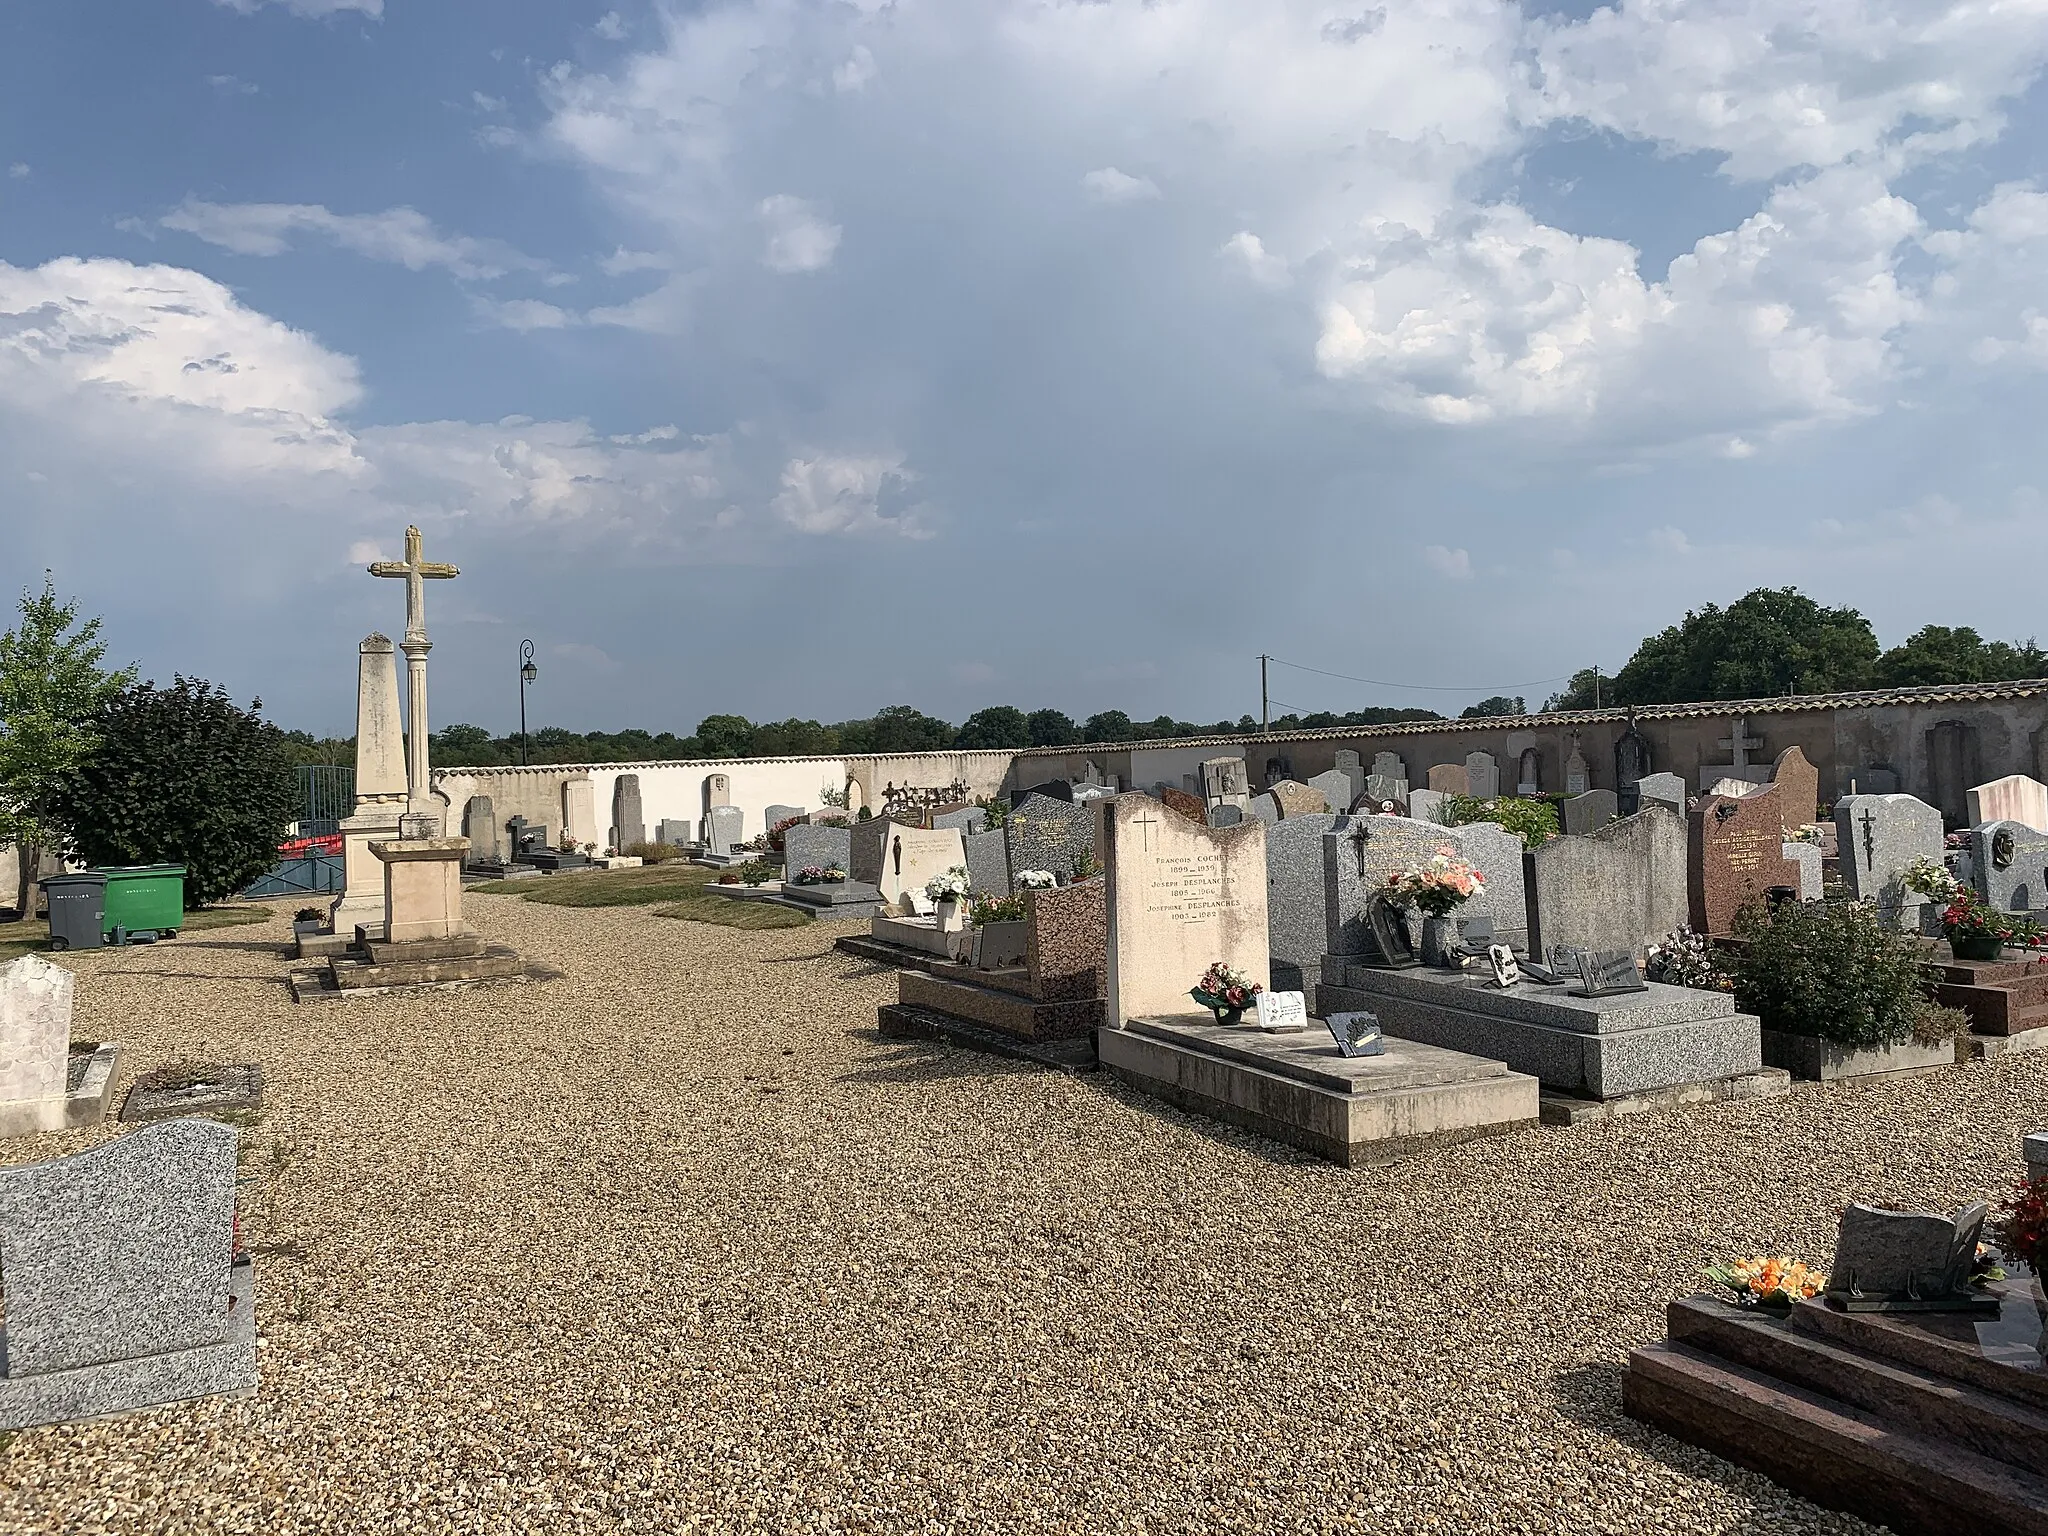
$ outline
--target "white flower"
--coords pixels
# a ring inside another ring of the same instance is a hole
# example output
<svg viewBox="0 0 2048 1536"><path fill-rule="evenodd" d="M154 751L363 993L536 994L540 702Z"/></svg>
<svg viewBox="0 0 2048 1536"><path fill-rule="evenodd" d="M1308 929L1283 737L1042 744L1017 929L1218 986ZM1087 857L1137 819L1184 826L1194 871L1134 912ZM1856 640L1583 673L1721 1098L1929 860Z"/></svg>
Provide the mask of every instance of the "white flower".
<svg viewBox="0 0 2048 1536"><path fill-rule="evenodd" d="M1038 890L1055 888L1057 883L1056 878L1051 872L1042 870L1023 870L1015 876L1013 883L1018 890Z"/></svg>

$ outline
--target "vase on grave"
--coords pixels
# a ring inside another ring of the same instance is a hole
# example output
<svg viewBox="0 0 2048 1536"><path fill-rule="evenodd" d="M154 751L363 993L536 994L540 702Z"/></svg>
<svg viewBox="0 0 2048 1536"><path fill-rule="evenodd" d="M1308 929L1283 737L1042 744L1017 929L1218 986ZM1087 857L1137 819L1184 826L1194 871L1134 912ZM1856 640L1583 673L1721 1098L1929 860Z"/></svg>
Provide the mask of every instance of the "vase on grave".
<svg viewBox="0 0 2048 1536"><path fill-rule="evenodd" d="M1451 969L1459 968L1459 949L1456 918L1450 915L1440 916L1424 915L1421 925L1420 950L1423 965Z"/></svg>
<svg viewBox="0 0 2048 1536"><path fill-rule="evenodd" d="M1960 961L1995 961L1999 959L2003 948L2003 937L1995 934L1966 934L1958 933L1951 936L1949 942L1954 958Z"/></svg>
<svg viewBox="0 0 2048 1536"><path fill-rule="evenodd" d="M935 906L936 927L940 933L960 932L965 926L966 904L957 898L948 897L939 900Z"/></svg>

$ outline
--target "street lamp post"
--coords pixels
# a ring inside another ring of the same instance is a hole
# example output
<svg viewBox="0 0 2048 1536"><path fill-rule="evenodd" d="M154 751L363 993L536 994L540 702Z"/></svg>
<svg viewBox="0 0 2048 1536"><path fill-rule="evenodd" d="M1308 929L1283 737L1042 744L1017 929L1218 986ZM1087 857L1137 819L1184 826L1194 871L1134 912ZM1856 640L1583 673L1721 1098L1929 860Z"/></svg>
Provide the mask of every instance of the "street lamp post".
<svg viewBox="0 0 2048 1536"><path fill-rule="evenodd" d="M526 710L526 689L537 677L537 668L533 660L535 647L532 640L528 639L521 642L520 691L520 714L521 724L520 737L521 767L528 766L528 744Z"/></svg>

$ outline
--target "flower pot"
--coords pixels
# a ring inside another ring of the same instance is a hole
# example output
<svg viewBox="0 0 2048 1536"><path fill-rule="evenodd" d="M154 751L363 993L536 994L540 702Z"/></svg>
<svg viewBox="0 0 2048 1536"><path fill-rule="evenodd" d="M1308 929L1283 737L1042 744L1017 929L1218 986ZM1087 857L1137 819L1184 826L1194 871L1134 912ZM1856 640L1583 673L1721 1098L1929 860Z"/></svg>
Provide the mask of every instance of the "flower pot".
<svg viewBox="0 0 2048 1536"><path fill-rule="evenodd" d="M1234 1025L1242 1022L1243 1010L1239 1008L1232 1008L1217 1006L1213 1010L1217 1023L1221 1025Z"/></svg>
<svg viewBox="0 0 2048 1536"><path fill-rule="evenodd" d="M966 904L956 899L946 898L938 901L935 907L936 926L941 933L960 932L965 926Z"/></svg>
<svg viewBox="0 0 2048 1536"><path fill-rule="evenodd" d="M1458 968L1456 919L1451 916L1436 916L1424 915L1421 926L1420 956L1425 965L1442 968Z"/></svg>
<svg viewBox="0 0 2048 1536"><path fill-rule="evenodd" d="M1950 936L1949 942L1954 958L1958 960L1993 961L1999 960L2003 945L2002 936L1994 935L1957 933Z"/></svg>

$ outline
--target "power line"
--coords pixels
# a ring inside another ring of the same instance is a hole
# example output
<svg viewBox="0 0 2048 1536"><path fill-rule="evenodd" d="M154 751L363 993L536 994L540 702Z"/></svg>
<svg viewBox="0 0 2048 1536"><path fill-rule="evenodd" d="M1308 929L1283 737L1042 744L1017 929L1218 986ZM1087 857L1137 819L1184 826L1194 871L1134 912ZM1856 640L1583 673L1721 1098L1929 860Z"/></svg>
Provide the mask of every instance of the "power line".
<svg viewBox="0 0 2048 1536"><path fill-rule="evenodd" d="M1423 691L1466 693L1484 693L1490 690L1484 687L1451 687L1439 685L1417 685L1365 678L1332 672L1296 663L1277 657L1267 657L1266 660L1318 675L1371 686ZM1571 674L1565 676L1507 685L1494 685L1493 691L1515 688L1532 688L1558 682L1569 682Z"/></svg>

